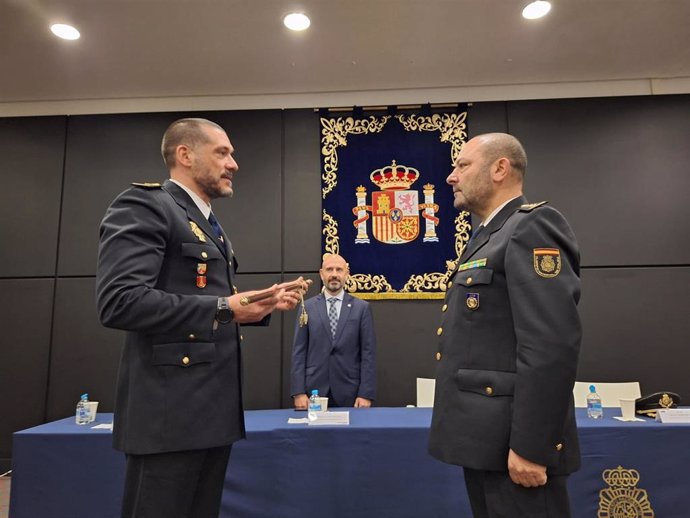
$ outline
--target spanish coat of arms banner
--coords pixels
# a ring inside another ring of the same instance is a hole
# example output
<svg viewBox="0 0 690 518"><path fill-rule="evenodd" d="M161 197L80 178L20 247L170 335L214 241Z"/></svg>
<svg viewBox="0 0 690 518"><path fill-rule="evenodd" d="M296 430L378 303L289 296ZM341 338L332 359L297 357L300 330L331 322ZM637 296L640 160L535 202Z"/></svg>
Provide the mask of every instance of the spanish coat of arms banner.
<svg viewBox="0 0 690 518"><path fill-rule="evenodd" d="M461 105L456 111L435 112L429 107L415 111L390 109L374 114L355 109L350 113L321 111L322 252L340 254L349 262L351 276L346 287L353 295L368 299L421 299L444 298L448 273L454 267L470 235L470 218L467 212L458 212L453 206L452 188L445 183L454 161L467 137L467 109Z"/></svg>

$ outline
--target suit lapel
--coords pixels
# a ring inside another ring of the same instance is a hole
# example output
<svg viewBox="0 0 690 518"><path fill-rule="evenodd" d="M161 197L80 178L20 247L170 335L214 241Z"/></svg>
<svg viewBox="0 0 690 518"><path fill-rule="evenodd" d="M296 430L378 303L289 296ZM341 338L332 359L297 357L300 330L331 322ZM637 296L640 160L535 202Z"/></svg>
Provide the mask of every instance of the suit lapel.
<svg viewBox="0 0 690 518"><path fill-rule="evenodd" d="M187 193L178 185L168 179L163 183L163 189L167 191L180 207L184 208L190 221L194 222L203 232L207 236L209 241L215 244L224 256L227 258L226 246L215 236L215 232L208 221L201 212L196 204ZM229 241L223 230L224 243L228 243Z"/></svg>
<svg viewBox="0 0 690 518"><path fill-rule="evenodd" d="M321 293L322 294L317 295L315 300L316 308L317 319L323 327L326 336L328 336L332 343L333 339L331 334L329 320L326 308L325 296Z"/></svg>
<svg viewBox="0 0 690 518"><path fill-rule="evenodd" d="M346 293L344 293L343 301L342 301L334 342L336 343L341 336L346 323L349 317L351 310L352 305L351 302L352 296Z"/></svg>

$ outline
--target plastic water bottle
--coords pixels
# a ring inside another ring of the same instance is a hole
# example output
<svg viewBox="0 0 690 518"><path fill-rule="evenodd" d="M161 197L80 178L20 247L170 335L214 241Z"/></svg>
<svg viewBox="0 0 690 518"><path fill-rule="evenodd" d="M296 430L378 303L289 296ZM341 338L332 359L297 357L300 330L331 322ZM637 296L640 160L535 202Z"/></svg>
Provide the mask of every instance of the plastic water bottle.
<svg viewBox="0 0 690 518"><path fill-rule="evenodd" d="M321 411L321 406L319 398L319 394L317 389L311 390L311 395L309 399L308 408L308 417L311 421L317 418L316 413Z"/></svg>
<svg viewBox="0 0 690 518"><path fill-rule="evenodd" d="M78 403L76 407L76 414L75 421L77 425L84 425L90 423L90 414L88 406L88 394L82 394Z"/></svg>
<svg viewBox="0 0 690 518"><path fill-rule="evenodd" d="M602 402L600 396L596 392L595 385L589 385L589 393L586 398L587 406L587 416L592 419L599 419L603 417L603 413Z"/></svg>

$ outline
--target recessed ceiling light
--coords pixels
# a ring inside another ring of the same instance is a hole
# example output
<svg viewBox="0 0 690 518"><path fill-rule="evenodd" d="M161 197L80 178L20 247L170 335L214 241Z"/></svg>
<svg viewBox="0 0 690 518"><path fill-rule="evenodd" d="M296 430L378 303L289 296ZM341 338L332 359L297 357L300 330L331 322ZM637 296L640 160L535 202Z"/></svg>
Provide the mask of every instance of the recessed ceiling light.
<svg viewBox="0 0 690 518"><path fill-rule="evenodd" d="M305 14L301 13L292 13L285 16L283 20L284 25L289 29L295 31L302 31L308 28L311 23L309 18Z"/></svg>
<svg viewBox="0 0 690 518"><path fill-rule="evenodd" d="M70 25L62 24L54 24L50 26L51 31L57 36L63 39L71 40L75 40L80 38L80 34L78 30L74 27Z"/></svg>
<svg viewBox="0 0 690 518"><path fill-rule="evenodd" d="M546 15L551 9L551 3L548 1L542 0L538 0L529 4L524 8L522 12L522 16L527 19L537 19L542 17Z"/></svg>

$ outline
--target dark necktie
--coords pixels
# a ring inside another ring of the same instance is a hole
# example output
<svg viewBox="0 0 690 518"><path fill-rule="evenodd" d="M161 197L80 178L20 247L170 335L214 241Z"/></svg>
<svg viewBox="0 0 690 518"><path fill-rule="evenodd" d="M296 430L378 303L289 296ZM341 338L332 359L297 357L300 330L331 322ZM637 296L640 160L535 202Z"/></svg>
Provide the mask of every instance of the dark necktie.
<svg viewBox="0 0 690 518"><path fill-rule="evenodd" d="M333 339L335 337L338 321L338 317L336 307L336 303L338 299L334 297L328 299L329 305L328 314L330 327Z"/></svg>
<svg viewBox="0 0 690 518"><path fill-rule="evenodd" d="M223 241L223 235L222 230L219 224L219 223L212 212L211 212L208 218L208 220L212 227L215 233L217 238L221 241Z"/></svg>
<svg viewBox="0 0 690 518"><path fill-rule="evenodd" d="M468 244L473 241L481 234L485 227L483 224L480 224L472 235L469 241L468 240Z"/></svg>

